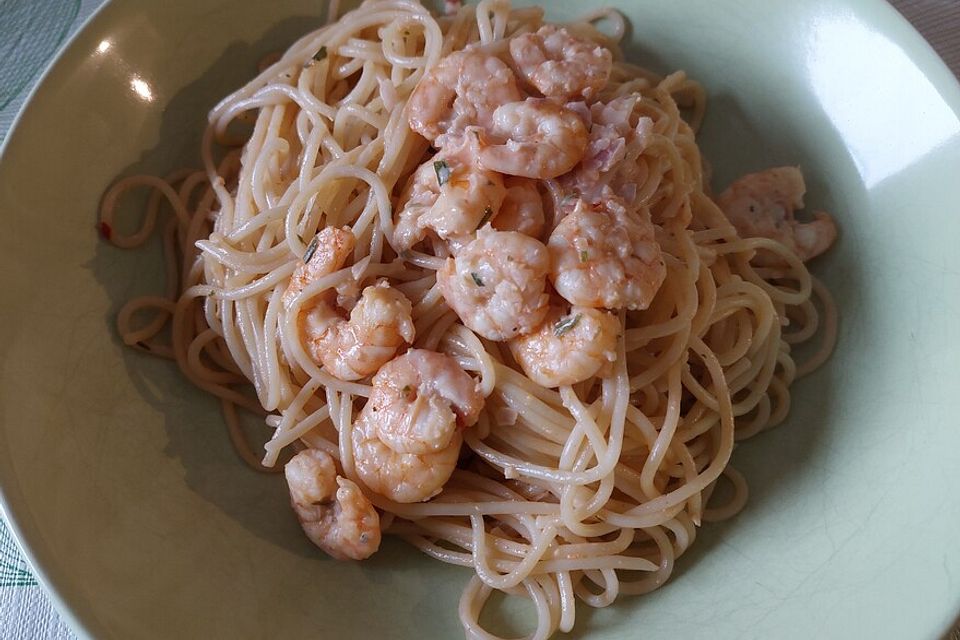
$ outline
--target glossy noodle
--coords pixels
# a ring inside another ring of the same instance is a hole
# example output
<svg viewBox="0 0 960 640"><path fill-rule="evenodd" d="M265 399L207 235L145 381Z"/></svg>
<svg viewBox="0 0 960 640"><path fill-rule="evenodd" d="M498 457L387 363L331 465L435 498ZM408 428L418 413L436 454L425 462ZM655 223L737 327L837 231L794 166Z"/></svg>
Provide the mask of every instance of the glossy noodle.
<svg viewBox="0 0 960 640"><path fill-rule="evenodd" d="M399 536L430 557L474 570L460 600L459 615L468 637L491 638L478 621L494 590L531 599L538 615L530 639L573 629L578 604L604 608L623 594L643 594L662 585L704 521L731 517L747 500L747 482L728 464L736 442L783 422L789 409L791 384L827 359L837 331L833 302L796 253L807 246L787 204L778 210L791 237L740 235L733 193L723 211L711 193L695 135L706 110L703 88L679 71L664 77L626 62L617 46L627 27L616 11L597 12L559 30L545 26L543 10L487 0L436 17L412 0L374 0L304 36L211 111L202 147L203 170L121 179L105 195L101 217L114 245L137 247L157 232L165 248L167 288L162 295L132 300L119 313L118 330L128 345L174 360L187 379L220 399L231 436L242 458L261 472L282 472L291 455L304 450L286 470L294 508L311 540L338 557L367 557L385 534ZM586 74L574 87L550 65L525 67L540 38L549 57L549 38L568 38L607 75ZM123 236L114 221L122 193L141 186L152 191L141 229ZM246 440L239 418L248 412L262 421L269 436L263 450ZM457 59L456 86L445 86L438 70ZM475 63L488 75L481 87L464 87ZM618 264L614 244L620 236L633 253ZM723 505L709 499L720 482L730 485ZM793 359L801 343L813 343L803 363ZM440 98L422 93L436 80Z"/></svg>

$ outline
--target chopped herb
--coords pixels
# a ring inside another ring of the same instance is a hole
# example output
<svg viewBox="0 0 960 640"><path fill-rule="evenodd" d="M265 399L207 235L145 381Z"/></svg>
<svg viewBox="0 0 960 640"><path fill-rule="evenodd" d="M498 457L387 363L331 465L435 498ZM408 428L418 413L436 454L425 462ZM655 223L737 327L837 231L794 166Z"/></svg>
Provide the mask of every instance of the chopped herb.
<svg viewBox="0 0 960 640"><path fill-rule="evenodd" d="M98 229L100 234L102 238L109 241L112 236L112 228L108 223L104 222L99 222Z"/></svg>
<svg viewBox="0 0 960 640"><path fill-rule="evenodd" d="M444 160L434 161L433 165L437 177L438 185L441 187L449 181L452 171L447 163Z"/></svg>
<svg viewBox="0 0 960 640"><path fill-rule="evenodd" d="M327 48L324 46L322 46L313 57L314 60L319 62L327 57Z"/></svg>
<svg viewBox="0 0 960 640"><path fill-rule="evenodd" d="M473 272L470 273L470 274L475 284L480 287L485 287L484 283L477 273Z"/></svg>
<svg viewBox="0 0 960 640"><path fill-rule="evenodd" d="M554 330L555 336L560 337L567 333L575 327L581 318L582 314L576 314L562 319L557 322Z"/></svg>
<svg viewBox="0 0 960 640"><path fill-rule="evenodd" d="M310 262L316 251L318 246L318 236L314 236L314 237L311 241L307 247L305 252L303 256L303 262L306 264Z"/></svg>
<svg viewBox="0 0 960 640"><path fill-rule="evenodd" d="M478 230L485 225L493 216L493 211L492 207L488 205L484 208L483 215L477 227Z"/></svg>
<svg viewBox="0 0 960 640"><path fill-rule="evenodd" d="M580 251L579 258L580 256L580 262L584 262L588 261L589 257L589 256L588 252L584 250L585 251Z"/></svg>

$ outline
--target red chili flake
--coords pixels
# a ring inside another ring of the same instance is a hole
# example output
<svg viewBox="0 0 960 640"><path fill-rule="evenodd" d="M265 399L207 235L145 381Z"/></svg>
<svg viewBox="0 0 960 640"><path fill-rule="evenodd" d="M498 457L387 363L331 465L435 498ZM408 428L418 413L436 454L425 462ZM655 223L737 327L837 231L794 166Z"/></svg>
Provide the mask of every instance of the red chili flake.
<svg viewBox="0 0 960 640"><path fill-rule="evenodd" d="M101 221L98 226L99 232L102 238L108 241L112 238L112 228L108 223Z"/></svg>

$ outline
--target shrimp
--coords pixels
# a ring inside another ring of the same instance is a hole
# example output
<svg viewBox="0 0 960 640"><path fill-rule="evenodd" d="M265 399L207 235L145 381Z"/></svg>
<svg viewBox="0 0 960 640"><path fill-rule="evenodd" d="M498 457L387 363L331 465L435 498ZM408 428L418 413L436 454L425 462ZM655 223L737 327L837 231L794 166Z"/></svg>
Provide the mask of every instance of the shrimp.
<svg viewBox="0 0 960 640"><path fill-rule="evenodd" d="M469 126L478 125L486 130L491 124L494 111L501 104L519 101L523 97L513 72L505 63L492 55L474 49L455 52L443 58L423 76L408 100L407 119L411 129L430 141L437 148L445 147L448 143L461 137Z"/></svg>
<svg viewBox="0 0 960 640"><path fill-rule="evenodd" d="M304 261L297 266L282 297L282 301L285 308L289 308L295 298L307 285L323 276L328 275L338 270L343 266L355 247L356 239L349 227L338 228L330 227L325 227L318 232L308 248Z"/></svg>
<svg viewBox="0 0 960 640"><path fill-rule="evenodd" d="M572 169L582 159L587 143L587 129L581 117L572 110L544 99L528 98L524 101L503 104L494 111L492 126L488 131L494 139L504 142L481 147L479 157L481 165L487 169L510 175L542 179L554 178Z"/></svg>
<svg viewBox="0 0 960 640"><path fill-rule="evenodd" d="M612 68L612 54L610 50L591 41L574 36L567 29L548 24L541 27L537 32L519 35L511 39L509 45L510 53L519 74L546 97L566 100L579 99L591 99L607 84Z"/></svg>
<svg viewBox="0 0 960 640"><path fill-rule="evenodd" d="M288 485L292 506L305 533L312 542L332 557L339 560L351 559L364 560L378 550L381 540L379 515L354 482L337 474L336 466L331 456L319 449L307 449L298 453L285 465L284 472Z"/></svg>
<svg viewBox="0 0 960 640"><path fill-rule="evenodd" d="M456 466L462 441L458 428L469 427L476 423L484 402L475 382L452 357L427 350L413 349L384 366L373 379L372 392L353 428L352 449L358 476L373 491L397 502L410 503L427 500L440 492Z"/></svg>
<svg viewBox="0 0 960 640"><path fill-rule="evenodd" d="M413 342L415 335L411 304L402 293L383 282L378 285L367 287L346 321L340 314L334 302L334 290L328 290L302 308L298 321L298 327L311 358L326 368L329 373L343 380L357 380L375 373L380 366L391 359L400 347ZM328 227L321 230L311 244L307 261L297 267L281 299L288 310L295 297L310 283L341 268L353 250L355 238L349 228L339 229Z"/></svg>
<svg viewBox="0 0 960 640"><path fill-rule="evenodd" d="M503 181L506 189L504 200L498 212L491 222L493 228L499 231L514 231L539 239L543 231L545 223L545 217L542 199L535 180L510 176Z"/></svg>
<svg viewBox="0 0 960 640"><path fill-rule="evenodd" d="M825 252L837 238L837 227L831 215L821 211L814 212L812 222L798 222L794 216L795 210L803 208L803 199L806 189L802 172L796 167L779 167L743 176L730 185L716 200L740 235L747 237L766 237L777 241L794 251L801 260L807 261ZM756 262L770 266L782 263L779 259L768 254L759 258Z"/></svg>
<svg viewBox="0 0 960 640"><path fill-rule="evenodd" d="M586 307L636 310L648 307L666 276L666 269L659 245L654 237L655 229L648 216L628 212L620 199L609 193L601 204L589 205L582 200L577 200L572 211L561 220L549 238L548 245L553 262L551 277L557 292L572 304Z"/></svg>
<svg viewBox="0 0 960 640"><path fill-rule="evenodd" d="M575 384L596 375L605 373L611 363L615 361L617 340L620 332L620 321L614 314L589 307L573 306L568 312L559 306L551 306L543 323L532 333L514 339L509 342L511 352L528 377L539 385L549 388Z"/></svg>
<svg viewBox="0 0 960 640"><path fill-rule="evenodd" d="M421 454L439 451L447 447L457 424L467 428L476 423L484 402L477 390L476 382L449 356L427 350L414 349L386 364L374 378L371 400L378 414L377 431L379 438L399 453Z"/></svg>
<svg viewBox="0 0 960 640"><path fill-rule="evenodd" d="M498 173L480 167L477 161L478 145L477 137L470 135L457 147L440 153L417 169L401 196L400 211L394 234L394 245L399 251L408 250L425 238L427 230L431 230L442 239L467 238L498 212L506 195L503 179Z"/></svg>
<svg viewBox="0 0 960 640"><path fill-rule="evenodd" d="M537 240L516 232L493 230L489 225L478 231L476 239L462 249L455 258L449 258L437 273L437 283L448 305L455 311L466 326L485 338L501 341L529 332L541 322L546 312L549 299L545 291L547 277L550 270L550 257L546 247Z"/></svg>
<svg viewBox="0 0 960 640"><path fill-rule="evenodd" d="M390 360L402 346L413 343L415 336L411 302L400 292L383 281L376 285L366 287L351 312L348 320L344 320L333 306L325 302L319 303L305 314L302 319L308 347L312 358L323 365L330 374L342 380L357 380L369 376Z"/></svg>

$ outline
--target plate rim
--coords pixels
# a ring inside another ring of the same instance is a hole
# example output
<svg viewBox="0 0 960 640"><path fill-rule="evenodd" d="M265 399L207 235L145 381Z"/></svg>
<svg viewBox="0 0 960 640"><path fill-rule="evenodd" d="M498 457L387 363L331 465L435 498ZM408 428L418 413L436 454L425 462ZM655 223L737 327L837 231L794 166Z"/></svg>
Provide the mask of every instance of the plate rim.
<svg viewBox="0 0 960 640"><path fill-rule="evenodd" d="M43 591L53 604L57 612L77 637L93 639L98 616L93 606L69 600L63 593L68 589L62 576L57 576L54 561L43 559L37 547L29 542L24 523L29 519L28 506L19 494L19 486L14 484L17 479L12 473L0 467L0 514ZM889 20L902 30L892 40L897 44L908 44L910 49L905 52L910 61L931 83L944 102L960 120L960 81L933 46L905 16L888 0L826 0L851 9L859 19L876 11L869 23L877 26L878 18ZM70 57L78 54L79 41L99 29L107 30L108 26L99 24L111 12L124 5L135 5L135 0L105 0L92 11L58 47L32 85L14 117L0 146L0 181L9 162L10 150L33 106L51 86L51 78ZM946 636L960 620L960 594L958 594L956 612L950 614L942 635ZM879 32L890 37L890 27L885 27Z"/></svg>

